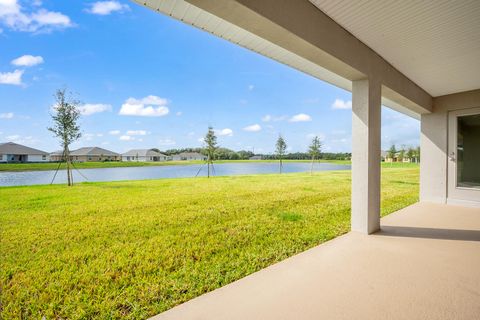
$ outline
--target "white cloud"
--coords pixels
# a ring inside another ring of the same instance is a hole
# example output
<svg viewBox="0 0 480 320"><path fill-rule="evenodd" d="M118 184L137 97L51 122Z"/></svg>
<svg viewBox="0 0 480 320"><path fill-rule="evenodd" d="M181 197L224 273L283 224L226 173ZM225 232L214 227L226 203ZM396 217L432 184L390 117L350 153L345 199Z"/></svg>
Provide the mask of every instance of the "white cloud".
<svg viewBox="0 0 480 320"><path fill-rule="evenodd" d="M310 115L302 113L295 115L288 120L291 122L305 122L312 121L312 119Z"/></svg>
<svg viewBox="0 0 480 320"><path fill-rule="evenodd" d="M147 135L147 131L143 130L128 130L126 133L126 135L132 136L139 135Z"/></svg>
<svg viewBox="0 0 480 320"><path fill-rule="evenodd" d="M325 134L321 133L310 133L305 136L309 139L312 139L316 137L318 137L321 141L325 140Z"/></svg>
<svg viewBox="0 0 480 320"><path fill-rule="evenodd" d="M111 111L112 110L112 106L107 104L85 104L83 105L78 107L79 110L82 115L86 115L86 116L107 111Z"/></svg>
<svg viewBox="0 0 480 320"><path fill-rule="evenodd" d="M264 122L268 122L272 120L272 116L267 114L268 115L263 116L261 120Z"/></svg>
<svg viewBox="0 0 480 320"><path fill-rule="evenodd" d="M10 135L5 138L9 141L16 141L20 140L21 136L20 138L20 135Z"/></svg>
<svg viewBox="0 0 480 320"><path fill-rule="evenodd" d="M84 133L82 137L87 141L91 141L94 138L95 134L91 133Z"/></svg>
<svg viewBox="0 0 480 320"><path fill-rule="evenodd" d="M252 84L251 84L249 85L248 86L248 90L251 91L256 87Z"/></svg>
<svg viewBox="0 0 480 320"><path fill-rule="evenodd" d="M173 140L168 138L164 139L160 139L158 142L159 145L164 146L169 146L174 145L177 143Z"/></svg>
<svg viewBox="0 0 480 320"><path fill-rule="evenodd" d="M176 112L177 117L178 116L181 116L182 114L182 112L178 111L180 112Z"/></svg>
<svg viewBox="0 0 480 320"><path fill-rule="evenodd" d="M230 128L227 128L223 129L214 131L216 132L218 136L233 136L233 132Z"/></svg>
<svg viewBox="0 0 480 320"><path fill-rule="evenodd" d="M119 137L119 140L124 141L131 141L135 140L135 138L131 136L127 135L123 135Z"/></svg>
<svg viewBox="0 0 480 320"><path fill-rule="evenodd" d="M158 97L159 96L150 95L141 99L130 98L126 100L124 104L123 104L119 113L121 115L139 116L154 117L166 116L169 112L169 110L166 106L168 102L166 99Z"/></svg>
<svg viewBox="0 0 480 320"><path fill-rule="evenodd" d="M254 124L243 128L244 131L253 132L257 132L261 130L262 129L260 125L258 124Z"/></svg>
<svg viewBox="0 0 480 320"><path fill-rule="evenodd" d="M12 64L16 66L20 66L29 67L34 66L40 64L42 64L44 61L43 57L39 56L25 55L22 56L17 58L11 61Z"/></svg>
<svg viewBox="0 0 480 320"><path fill-rule="evenodd" d="M8 141L21 144L33 145L39 142L38 139L35 138L31 136L23 136L16 134L12 135L10 135L5 137L6 139L6 141Z"/></svg>
<svg viewBox="0 0 480 320"><path fill-rule="evenodd" d="M0 23L15 31L30 32L48 32L57 29L61 29L74 26L71 19L67 16L59 12L48 11L48 10L37 7L42 4L38 1L29 4L34 7L35 12L28 12L20 5L18 0L0 0Z"/></svg>
<svg viewBox="0 0 480 320"><path fill-rule="evenodd" d="M351 109L352 107L352 103L351 101L347 101L340 99L336 99L332 105L332 109Z"/></svg>
<svg viewBox="0 0 480 320"><path fill-rule="evenodd" d="M86 10L87 12L98 15L108 15L114 12L122 12L126 11L130 9L128 5L119 3L118 1L97 1L99 2L94 2L88 10Z"/></svg>
<svg viewBox="0 0 480 320"><path fill-rule="evenodd" d="M0 119L12 119L14 117L14 113L13 112L9 112L7 113L0 113Z"/></svg>
<svg viewBox="0 0 480 320"><path fill-rule="evenodd" d="M112 130L108 132L110 133L108 134L113 135L119 135L120 134L120 130Z"/></svg>
<svg viewBox="0 0 480 320"><path fill-rule="evenodd" d="M16 70L12 72L10 72L0 73L0 84L20 85L22 85L22 78L24 71L22 70Z"/></svg>

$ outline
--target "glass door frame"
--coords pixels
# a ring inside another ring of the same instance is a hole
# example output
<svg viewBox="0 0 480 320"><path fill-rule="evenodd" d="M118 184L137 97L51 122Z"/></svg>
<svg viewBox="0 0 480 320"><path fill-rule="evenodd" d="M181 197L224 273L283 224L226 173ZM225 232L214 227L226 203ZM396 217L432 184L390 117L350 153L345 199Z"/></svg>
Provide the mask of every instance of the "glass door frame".
<svg viewBox="0 0 480 320"><path fill-rule="evenodd" d="M458 118L464 116L475 115L480 114L480 107L475 108L463 109L448 112L448 127L447 134L448 138L447 159L447 203L453 204L468 205L478 207L480 207L480 189L476 188L470 188L463 186L457 186L458 177L457 176L457 156L458 128Z"/></svg>

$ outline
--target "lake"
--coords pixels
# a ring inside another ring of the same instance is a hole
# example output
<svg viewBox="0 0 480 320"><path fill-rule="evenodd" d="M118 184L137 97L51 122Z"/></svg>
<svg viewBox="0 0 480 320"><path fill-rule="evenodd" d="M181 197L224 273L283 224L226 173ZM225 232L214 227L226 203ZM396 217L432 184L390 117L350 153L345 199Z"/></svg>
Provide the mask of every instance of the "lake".
<svg viewBox="0 0 480 320"><path fill-rule="evenodd" d="M207 169L206 165L173 165L171 166L127 167L112 168L82 169L79 171L73 170L74 182L83 182L87 181L91 182L106 181L135 180L170 178L182 178L199 176L207 176ZM220 176L254 174L265 174L278 173L279 167L277 162L260 163L256 162L250 163L240 162L238 163L228 163L214 164L214 176ZM46 184L50 184L56 172L52 171L1 172L0 173L0 186L12 186ZM311 164L306 162L298 163L286 162L283 167L283 172L288 173L310 171ZM346 165L326 163L315 163L314 171L347 170L351 169L350 165ZM67 182L66 170L59 170L53 183L58 184Z"/></svg>

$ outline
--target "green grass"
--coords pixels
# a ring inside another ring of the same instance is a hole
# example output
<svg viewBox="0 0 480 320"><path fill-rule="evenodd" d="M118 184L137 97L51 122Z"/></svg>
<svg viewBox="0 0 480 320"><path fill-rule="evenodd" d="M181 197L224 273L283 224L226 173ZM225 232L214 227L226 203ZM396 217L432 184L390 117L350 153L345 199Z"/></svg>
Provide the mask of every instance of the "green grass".
<svg viewBox="0 0 480 320"><path fill-rule="evenodd" d="M61 185L0 188L0 274L2 313L2 319L40 319L43 315L48 319L143 319L257 271L267 266L347 232L350 224L350 171L330 171L311 175L304 173L296 174L174 179L101 183L85 183L69 188ZM382 184L382 216L418 201L418 167L384 168Z"/></svg>
<svg viewBox="0 0 480 320"><path fill-rule="evenodd" d="M124 167L133 167L156 166L182 165L197 164L203 164L205 161L168 161L166 162L91 162L75 163L76 168L81 169L105 168ZM57 170L59 163L0 163L0 172L36 171L51 170ZM214 163L257 163L278 162L278 160L219 160ZM419 164L407 163L382 163L382 166L395 168L402 167L417 167ZM321 163L347 164L351 164L351 161L347 160L320 160ZM284 160L284 162L299 162L310 163L310 160ZM59 169L64 169L66 168L65 164L61 164Z"/></svg>

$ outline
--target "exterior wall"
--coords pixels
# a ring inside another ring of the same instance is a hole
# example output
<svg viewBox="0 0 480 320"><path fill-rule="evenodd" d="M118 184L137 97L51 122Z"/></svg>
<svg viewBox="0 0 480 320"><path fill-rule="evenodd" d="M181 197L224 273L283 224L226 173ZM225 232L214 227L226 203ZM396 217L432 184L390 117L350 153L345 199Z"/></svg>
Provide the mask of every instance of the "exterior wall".
<svg viewBox="0 0 480 320"><path fill-rule="evenodd" d="M172 158L173 161L184 161L201 160L206 160L206 157L204 156L189 156L177 155L173 155Z"/></svg>
<svg viewBox="0 0 480 320"><path fill-rule="evenodd" d="M165 156L138 156L138 158L137 160L137 156L127 156L123 155L121 158L121 161L130 162L154 162L167 161L169 157Z"/></svg>
<svg viewBox="0 0 480 320"><path fill-rule="evenodd" d="M50 161L50 157L47 155L28 155L27 160L27 162L46 162Z"/></svg>
<svg viewBox="0 0 480 320"><path fill-rule="evenodd" d="M0 162L46 162L50 161L50 159L49 155L14 155L8 154L10 155L4 154L6 155L0 155Z"/></svg>
<svg viewBox="0 0 480 320"><path fill-rule="evenodd" d="M119 156L94 156L81 155L77 156L70 156L72 162L92 162L111 161L119 161L121 157Z"/></svg>
<svg viewBox="0 0 480 320"><path fill-rule="evenodd" d="M434 98L433 113L421 115L421 136L420 143L421 147L420 176L420 200L425 201L441 203L446 203L448 195L447 184L447 172L448 132L448 112L450 111L480 107L480 90L476 90L444 96Z"/></svg>
<svg viewBox="0 0 480 320"><path fill-rule="evenodd" d="M148 159L144 156L122 156L122 161L131 162L146 162L147 160Z"/></svg>

